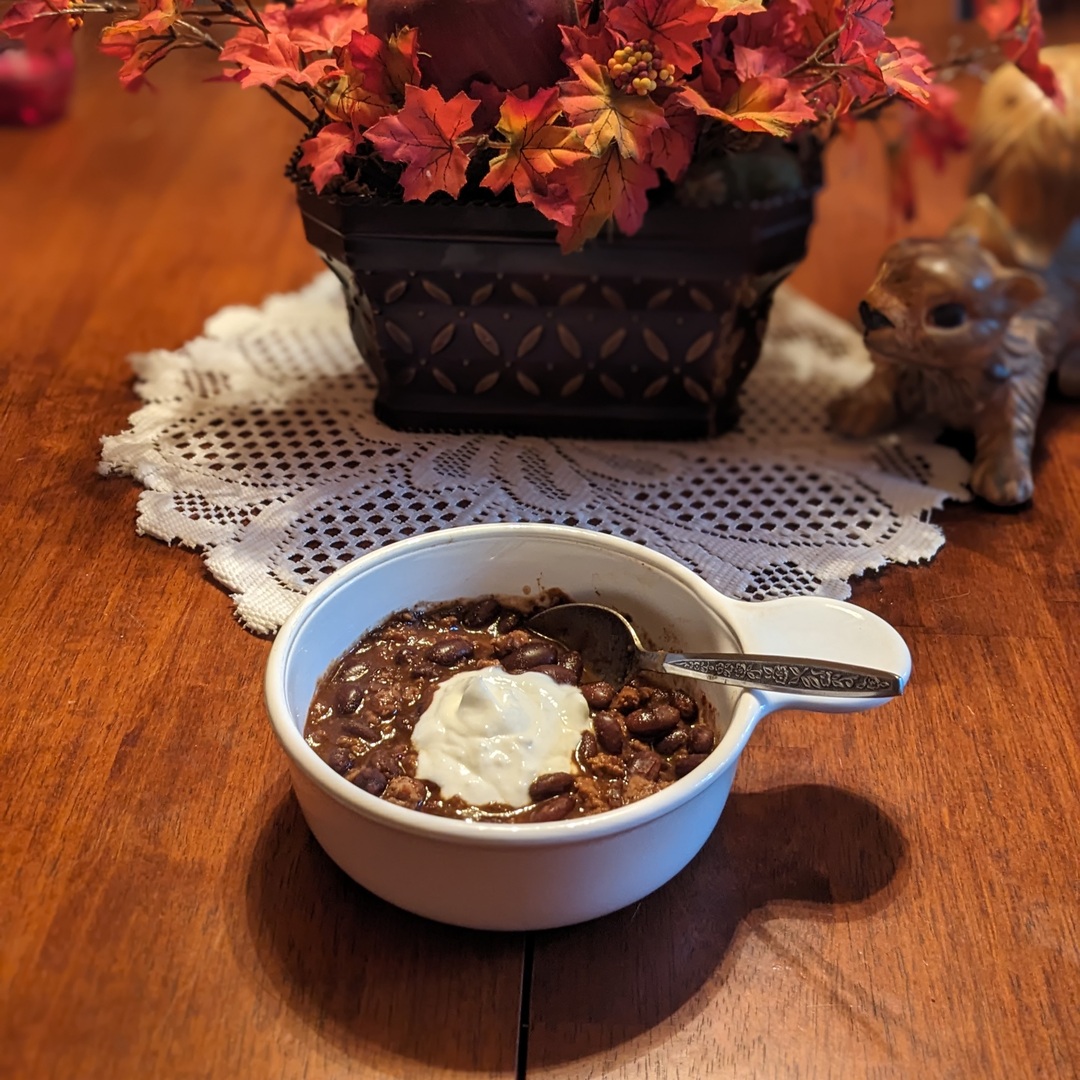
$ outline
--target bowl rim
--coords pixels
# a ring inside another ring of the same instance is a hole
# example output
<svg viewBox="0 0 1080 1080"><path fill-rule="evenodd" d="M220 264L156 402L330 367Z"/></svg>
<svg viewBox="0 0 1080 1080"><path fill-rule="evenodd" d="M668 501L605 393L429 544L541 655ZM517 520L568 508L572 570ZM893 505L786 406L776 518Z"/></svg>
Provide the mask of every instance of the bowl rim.
<svg viewBox="0 0 1080 1080"><path fill-rule="evenodd" d="M592 815L551 822L484 822L443 817L395 805L364 792L329 767L308 744L290 714L285 689L289 664L305 628L327 598L372 567L408 558L413 552L437 545L518 534L608 548L640 561L680 581L726 621L734 633L738 633L737 601L725 597L690 569L670 557L624 538L574 526L519 522L450 527L399 540L357 557L321 581L300 603L280 627L267 660L264 679L265 702L274 733L292 765L327 796L358 815L395 830L468 846L543 846L584 841L635 829L690 802L734 766L759 719L768 711L766 703L755 691L737 691L727 729L704 763L668 787L639 801Z"/></svg>

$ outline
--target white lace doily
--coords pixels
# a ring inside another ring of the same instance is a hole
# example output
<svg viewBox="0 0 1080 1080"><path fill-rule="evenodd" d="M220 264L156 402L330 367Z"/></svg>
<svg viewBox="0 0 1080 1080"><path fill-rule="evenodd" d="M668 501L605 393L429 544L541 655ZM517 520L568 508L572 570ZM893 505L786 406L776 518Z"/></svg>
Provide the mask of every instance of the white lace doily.
<svg viewBox="0 0 1080 1080"><path fill-rule="evenodd" d="M270 298L261 308L227 308L209 320L204 336L174 352L158 351L131 358L144 406L131 417L129 431L103 439L102 472L130 475L141 483L137 532L204 551L210 572L232 593L240 621L253 632L274 632L307 590L359 553L416 533L470 523L528 520L562 522L630 537L685 562L726 594L750 600L804 593L846 598L849 578L887 563L928 560L943 543L943 534L927 517L948 498L966 499L968 466L955 451L934 444L932 430L859 443L839 440L824 431L825 405L835 394L865 377L867 360L857 331L788 290L778 294L763 355L742 393L743 417L737 431L703 443L663 443L415 434L392 432L372 416L373 379L352 344L340 285L328 272L299 293Z"/></svg>

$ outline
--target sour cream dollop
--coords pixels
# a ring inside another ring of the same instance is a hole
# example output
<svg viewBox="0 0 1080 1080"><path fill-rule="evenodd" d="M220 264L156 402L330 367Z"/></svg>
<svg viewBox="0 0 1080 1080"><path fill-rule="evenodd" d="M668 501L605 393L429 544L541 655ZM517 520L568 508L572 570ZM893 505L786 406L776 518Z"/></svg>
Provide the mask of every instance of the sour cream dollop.
<svg viewBox="0 0 1080 1080"><path fill-rule="evenodd" d="M437 687L430 705L418 720L411 737L418 754L416 775L439 785L443 799L457 795L473 805L497 803L519 808L530 804L529 787L538 776L552 772L574 772L573 755L582 733L589 727L589 708L578 687L560 684L542 672L509 673L495 666L456 674Z"/></svg>

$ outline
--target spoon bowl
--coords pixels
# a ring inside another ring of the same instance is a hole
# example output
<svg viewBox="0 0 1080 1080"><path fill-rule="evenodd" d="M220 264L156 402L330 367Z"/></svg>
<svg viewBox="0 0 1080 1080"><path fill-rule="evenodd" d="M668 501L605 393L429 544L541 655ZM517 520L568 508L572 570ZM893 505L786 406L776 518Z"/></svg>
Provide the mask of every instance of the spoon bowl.
<svg viewBox="0 0 1080 1080"><path fill-rule="evenodd" d="M889 671L823 659L735 652L689 654L646 650L633 626L622 614L606 606L589 603L567 603L537 613L528 622L529 628L581 654L586 678L620 686L637 670L679 675L751 689L818 696L877 699L897 696L902 692L903 676Z"/></svg>

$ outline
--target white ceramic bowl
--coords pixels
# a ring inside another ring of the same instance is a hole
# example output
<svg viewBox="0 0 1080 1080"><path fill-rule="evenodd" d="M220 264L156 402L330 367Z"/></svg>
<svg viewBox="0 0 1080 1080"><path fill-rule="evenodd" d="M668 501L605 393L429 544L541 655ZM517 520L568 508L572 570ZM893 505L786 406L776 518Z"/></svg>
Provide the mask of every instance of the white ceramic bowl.
<svg viewBox="0 0 1080 1080"><path fill-rule="evenodd" d="M354 880L395 905L442 922L484 929L524 930L566 925L600 916L637 901L676 875L704 845L726 802L740 754L760 718L782 707L835 711L865 709L884 702L744 691L695 681L694 695L710 704L718 727L718 745L704 763L671 786L636 803L592 816L547 823L482 823L444 818L396 806L361 791L327 766L304 741L303 725L319 677L362 635L394 612L419 604L487 595L522 595L557 587L576 600L601 602L629 614L648 643L672 651L725 651L796 655L886 669L908 680L911 654L897 632L875 615L836 600L802 597L751 604L724 597L683 565L633 542L581 529L535 524L505 524L451 529L401 541L349 563L314 590L280 629L269 658L264 690L274 731L288 757L294 789L307 823L325 852Z"/></svg>

